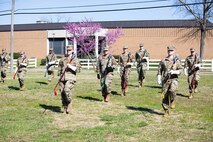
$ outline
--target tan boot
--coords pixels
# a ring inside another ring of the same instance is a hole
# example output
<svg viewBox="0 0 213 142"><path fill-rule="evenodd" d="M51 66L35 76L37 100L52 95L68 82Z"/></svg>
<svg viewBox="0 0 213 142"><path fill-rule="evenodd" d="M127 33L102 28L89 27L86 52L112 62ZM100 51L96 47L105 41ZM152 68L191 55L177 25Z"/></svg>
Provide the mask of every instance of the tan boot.
<svg viewBox="0 0 213 142"><path fill-rule="evenodd" d="M128 93L128 87L125 88L125 93Z"/></svg>
<svg viewBox="0 0 213 142"><path fill-rule="evenodd" d="M171 109L174 109L175 108L175 104L174 100L171 104Z"/></svg>
<svg viewBox="0 0 213 142"><path fill-rule="evenodd" d="M123 88L122 91L121 95L122 97L125 96L125 90Z"/></svg>
<svg viewBox="0 0 213 142"><path fill-rule="evenodd" d="M69 114L71 112L72 108L72 103L71 103L67 106L66 113Z"/></svg>
<svg viewBox="0 0 213 142"><path fill-rule="evenodd" d="M169 110L165 110L163 117L164 116L165 117L169 116Z"/></svg>
<svg viewBox="0 0 213 142"><path fill-rule="evenodd" d="M188 98L191 99L193 98L193 96L191 92Z"/></svg>
<svg viewBox="0 0 213 142"><path fill-rule="evenodd" d="M25 86L24 85L20 87L20 91L25 91Z"/></svg>
<svg viewBox="0 0 213 142"><path fill-rule="evenodd" d="M198 91L196 87L194 90L195 93L198 93Z"/></svg>
<svg viewBox="0 0 213 142"><path fill-rule="evenodd" d="M107 94L105 101L105 102L109 102L110 98L110 94Z"/></svg>

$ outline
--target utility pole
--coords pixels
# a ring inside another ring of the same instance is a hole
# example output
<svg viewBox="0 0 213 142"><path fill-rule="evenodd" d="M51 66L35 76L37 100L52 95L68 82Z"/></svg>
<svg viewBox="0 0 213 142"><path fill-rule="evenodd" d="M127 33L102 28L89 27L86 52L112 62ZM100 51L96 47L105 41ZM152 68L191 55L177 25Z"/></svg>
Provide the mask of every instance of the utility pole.
<svg viewBox="0 0 213 142"><path fill-rule="evenodd" d="M15 0L12 0L11 16L11 26L10 41L10 52L11 56L10 67L10 71L12 74L13 70L13 57L14 59L13 55L14 43L14 14L15 4Z"/></svg>

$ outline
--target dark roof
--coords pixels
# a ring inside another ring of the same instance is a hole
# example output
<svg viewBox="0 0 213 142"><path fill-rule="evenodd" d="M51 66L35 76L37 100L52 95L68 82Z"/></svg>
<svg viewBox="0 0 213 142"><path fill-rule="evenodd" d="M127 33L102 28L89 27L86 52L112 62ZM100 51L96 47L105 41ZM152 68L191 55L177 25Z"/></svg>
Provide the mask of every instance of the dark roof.
<svg viewBox="0 0 213 142"><path fill-rule="evenodd" d="M182 28L197 27L200 25L194 20L139 20L135 21L95 21L96 23L100 23L103 28L118 28L116 27L125 28ZM17 31L25 31L44 30L62 30L67 23L36 23L34 24L15 24L14 26L14 30ZM10 31L10 25L0 25L0 32L9 31ZM213 27L213 23L209 22L208 21L207 26L212 27Z"/></svg>

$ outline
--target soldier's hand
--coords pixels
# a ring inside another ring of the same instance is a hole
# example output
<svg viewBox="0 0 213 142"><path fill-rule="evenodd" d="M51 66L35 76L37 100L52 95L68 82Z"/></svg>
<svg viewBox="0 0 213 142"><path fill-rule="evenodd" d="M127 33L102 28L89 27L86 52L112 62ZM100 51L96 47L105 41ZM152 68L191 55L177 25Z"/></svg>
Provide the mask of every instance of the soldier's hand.
<svg viewBox="0 0 213 142"><path fill-rule="evenodd" d="M97 75L97 79L100 79L100 75L98 73Z"/></svg>
<svg viewBox="0 0 213 142"><path fill-rule="evenodd" d="M157 82L160 86L161 82L162 84L161 79L161 75L158 75L157 78Z"/></svg>

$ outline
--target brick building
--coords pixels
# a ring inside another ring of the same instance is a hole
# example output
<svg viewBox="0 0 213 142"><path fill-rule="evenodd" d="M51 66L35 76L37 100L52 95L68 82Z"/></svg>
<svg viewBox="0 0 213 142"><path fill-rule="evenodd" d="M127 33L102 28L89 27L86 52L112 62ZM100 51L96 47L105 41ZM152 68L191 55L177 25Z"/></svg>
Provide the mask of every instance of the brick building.
<svg viewBox="0 0 213 142"><path fill-rule="evenodd" d="M183 60L189 53L189 48L194 47L199 53L200 39L199 33L188 35L192 32L197 30L198 24L193 20L150 20L146 21L111 21L99 22L104 29L102 30L114 29L118 27L123 28L124 36L118 39L118 40L113 46L112 50L114 55L119 55L122 51L123 45L127 45L132 53L135 53L138 49L139 43L143 42L145 47L149 52L152 59L158 59L163 58L166 54L166 49L167 45L175 45L177 49L179 55ZM23 49L29 57L35 57L41 59L45 57L50 47L53 47L56 54L63 54L65 51L66 45L70 44L68 38L71 36L64 29L65 23L39 23L35 24L22 24L14 26L14 52L18 52ZM10 52L10 25L0 25L0 49L5 48ZM206 42L206 46L204 52L204 59L213 59L213 29L207 32ZM207 26L213 28L213 23L208 22Z"/></svg>

